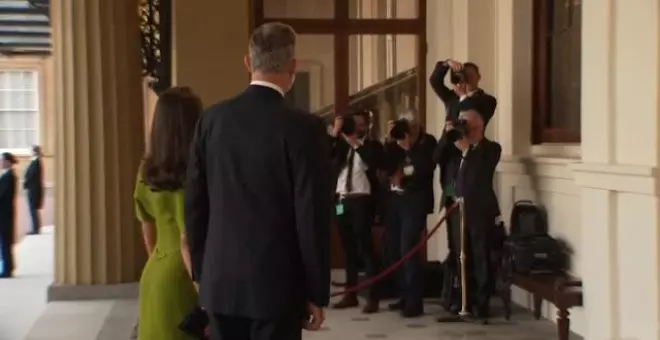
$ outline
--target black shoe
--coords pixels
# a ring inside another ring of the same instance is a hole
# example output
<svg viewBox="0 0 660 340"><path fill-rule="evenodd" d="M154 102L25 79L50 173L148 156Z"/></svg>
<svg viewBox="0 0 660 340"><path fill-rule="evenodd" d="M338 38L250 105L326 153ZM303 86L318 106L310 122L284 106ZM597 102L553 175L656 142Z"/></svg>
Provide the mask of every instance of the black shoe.
<svg viewBox="0 0 660 340"><path fill-rule="evenodd" d="M373 314L378 312L379 310L379 300L377 299L368 299L366 304L362 311L363 314Z"/></svg>
<svg viewBox="0 0 660 340"><path fill-rule="evenodd" d="M401 315L405 318L414 318L422 316L424 314L423 310L403 310L401 313Z"/></svg>
<svg viewBox="0 0 660 340"><path fill-rule="evenodd" d="M402 300L400 300L394 303L389 304L388 307L389 309L394 311L398 310L402 310L404 305L404 301Z"/></svg>
<svg viewBox="0 0 660 340"><path fill-rule="evenodd" d="M340 301L332 305L332 308L337 309L344 309L351 308L359 306L359 302L356 296L357 295L348 294L350 295L345 295Z"/></svg>

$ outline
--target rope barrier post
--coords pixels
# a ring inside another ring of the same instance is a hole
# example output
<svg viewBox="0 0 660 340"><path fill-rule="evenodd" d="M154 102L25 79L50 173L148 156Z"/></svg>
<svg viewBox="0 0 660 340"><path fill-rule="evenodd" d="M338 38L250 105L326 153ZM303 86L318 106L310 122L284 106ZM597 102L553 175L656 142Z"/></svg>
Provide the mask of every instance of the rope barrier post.
<svg viewBox="0 0 660 340"><path fill-rule="evenodd" d="M460 217L460 243L461 241L459 258L460 262L461 290L461 309L459 313L461 317L469 316L470 314L467 310L468 301L467 294L468 289L467 284L467 270L466 243L465 210L464 199L460 196L457 200Z"/></svg>

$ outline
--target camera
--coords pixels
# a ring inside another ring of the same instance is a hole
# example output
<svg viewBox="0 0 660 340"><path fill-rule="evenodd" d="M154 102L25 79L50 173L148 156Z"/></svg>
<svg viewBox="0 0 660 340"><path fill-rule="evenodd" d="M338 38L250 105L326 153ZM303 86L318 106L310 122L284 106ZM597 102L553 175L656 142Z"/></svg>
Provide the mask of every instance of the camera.
<svg viewBox="0 0 660 340"><path fill-rule="evenodd" d="M467 120L463 119L458 119L457 121L453 122L453 129L448 131L446 135L448 140L452 142L454 142L461 139L467 135L468 133L468 128L469 128Z"/></svg>
<svg viewBox="0 0 660 340"><path fill-rule="evenodd" d="M341 127L341 133L344 135L348 136L352 135L356 133L356 124L353 115L345 115L343 118L343 123Z"/></svg>
<svg viewBox="0 0 660 340"><path fill-rule="evenodd" d="M409 129L409 124L407 119L399 119L395 121L393 126L390 132L390 138L394 140L402 140L406 138L406 134L408 133Z"/></svg>
<svg viewBox="0 0 660 340"><path fill-rule="evenodd" d="M452 70L450 74L450 82L455 85L458 84L467 82L467 78L464 67L457 71Z"/></svg>

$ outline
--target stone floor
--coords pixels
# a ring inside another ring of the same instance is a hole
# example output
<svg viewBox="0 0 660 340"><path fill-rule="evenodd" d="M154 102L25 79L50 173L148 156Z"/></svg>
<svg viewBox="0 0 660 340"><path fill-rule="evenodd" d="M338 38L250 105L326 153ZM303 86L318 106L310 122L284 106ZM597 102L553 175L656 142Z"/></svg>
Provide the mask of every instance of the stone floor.
<svg viewBox="0 0 660 340"><path fill-rule="evenodd" d="M52 229L42 235L26 237L20 245L17 252L19 264L16 280L0 280L0 340L128 340L137 318L137 303L133 300L107 300L45 303L45 288L52 282L53 254ZM383 312L367 317L360 314L358 309L345 311L329 310L325 327L320 332L305 333L304 340L344 340L373 339L406 340L557 340L556 327L551 321L535 321L527 310L517 310L510 322L497 318L489 326L460 324L438 324L433 320L442 313L439 307L430 301L426 309L428 315L419 319L406 320L391 312ZM580 339L576 336L570 339Z"/></svg>

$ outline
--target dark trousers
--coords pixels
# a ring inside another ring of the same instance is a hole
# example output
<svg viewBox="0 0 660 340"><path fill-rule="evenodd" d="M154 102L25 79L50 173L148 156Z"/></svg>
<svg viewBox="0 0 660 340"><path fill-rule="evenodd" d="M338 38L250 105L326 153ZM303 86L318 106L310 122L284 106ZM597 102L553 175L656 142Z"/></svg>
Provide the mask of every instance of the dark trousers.
<svg viewBox="0 0 660 340"><path fill-rule="evenodd" d="M259 320L242 317L228 316L216 314L210 316L210 340L302 340L302 320L299 318L286 318L278 320Z"/></svg>
<svg viewBox="0 0 660 340"><path fill-rule="evenodd" d="M36 234L40 232L41 225L40 210L35 207L31 205L30 204L29 211L31 219L31 233Z"/></svg>
<svg viewBox="0 0 660 340"><path fill-rule="evenodd" d="M361 264L363 263L367 277L372 277L377 274L380 269L380 262L378 257L375 253L372 236L372 227L374 220L375 206L371 196L366 195L362 196L347 197L337 203L343 205L343 214L335 214L338 229L344 253L347 286L352 287L358 284L358 276ZM368 294L370 298L377 299L378 295L376 286L368 288Z"/></svg>
<svg viewBox="0 0 660 340"><path fill-rule="evenodd" d="M14 268L13 247L13 230L0 230L0 255L2 259L2 266L0 272L0 276L12 276ZM6 226L0 224L0 228L6 228Z"/></svg>
<svg viewBox="0 0 660 340"><path fill-rule="evenodd" d="M467 298L468 303L467 310L481 316L485 317L489 316L490 310L490 296L492 295L491 272L489 257L489 249L487 229L487 224L474 224L469 226L465 225L465 244L467 291ZM460 254L461 250L460 215L457 209L450 214L449 221L451 228L450 248L456 249L450 253L455 260L459 281L461 282L461 271ZM457 291L459 295L456 299L459 309L461 305L460 290Z"/></svg>
<svg viewBox="0 0 660 340"><path fill-rule="evenodd" d="M40 211L37 194L32 192L29 189L27 193L27 198L29 210L31 221L31 234L36 234L40 233L41 223Z"/></svg>
<svg viewBox="0 0 660 340"><path fill-rule="evenodd" d="M386 239L389 256L394 262L400 259L421 241L422 234L426 227L427 216L426 197L423 193L389 193L388 208L386 218ZM404 312L418 313L423 311L423 287L422 256L418 255L412 257L404 263L403 268L397 272Z"/></svg>

